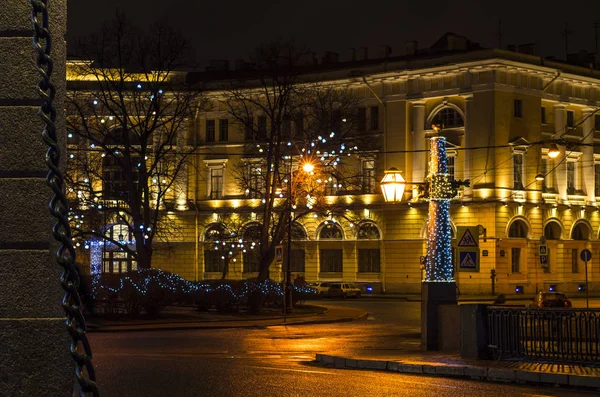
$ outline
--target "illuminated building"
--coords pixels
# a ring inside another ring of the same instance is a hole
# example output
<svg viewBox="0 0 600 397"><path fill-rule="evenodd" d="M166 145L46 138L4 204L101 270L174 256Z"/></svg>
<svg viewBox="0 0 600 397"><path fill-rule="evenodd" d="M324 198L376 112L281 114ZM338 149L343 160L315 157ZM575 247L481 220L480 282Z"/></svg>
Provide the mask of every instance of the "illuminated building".
<svg viewBox="0 0 600 397"><path fill-rule="evenodd" d="M464 37L447 34L429 49L410 48L405 56L334 63L307 72L317 81L334 83L349 87L362 102L359 112L360 132L371 136L376 147L346 160L348 169L361 171L361 191L344 191L342 181L332 181L324 199L346 209L345 216L308 216L294 224L293 275L303 275L308 280L357 282L385 292L418 293L425 274L419 260L425 253L427 230L427 203L415 182L422 182L428 174L428 151L433 124L442 125L447 144L448 173L456 179L470 179L471 186L461 188L450 206L451 231L454 237L458 226L483 226L487 237L480 236L478 268L455 272L454 277L463 294L491 294L491 270L496 270L496 293L514 293L519 286L526 294L556 286L560 291L575 293L585 281L585 268L578 255L583 248L591 248L593 255L589 268L590 290L600 290L600 246L600 151L592 147L600 138L600 73L592 68L575 66L521 52L479 48ZM217 106L188 122L187 141L203 142L180 177L177 190L167 204L168 216L182 228L169 242L169 250L157 250L152 265L190 279L220 278L222 255L213 253L215 231L233 219L242 226L239 239L251 242L261 201L235 184L235 176L241 162L249 160L243 152L249 138L224 107ZM385 171L393 166L401 171L408 183L402 204L384 203L378 184ZM248 250L232 251L227 278L238 279L256 276L256 257ZM190 73L191 80L211 82L234 74ZM544 234L547 241L547 265L540 264L539 241ZM207 85L206 98L216 103L222 92ZM258 113L254 120L258 128L269 128ZM280 278L281 268L273 264L270 277ZM260 173L260 167L249 168L249 181ZM558 157L552 158L554 147L559 149Z"/></svg>

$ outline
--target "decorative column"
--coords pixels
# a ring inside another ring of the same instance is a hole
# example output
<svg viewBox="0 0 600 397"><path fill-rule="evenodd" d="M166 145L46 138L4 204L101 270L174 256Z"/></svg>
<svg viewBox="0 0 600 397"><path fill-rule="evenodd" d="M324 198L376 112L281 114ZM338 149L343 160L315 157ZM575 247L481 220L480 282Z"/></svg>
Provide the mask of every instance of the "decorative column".
<svg viewBox="0 0 600 397"><path fill-rule="evenodd" d="M560 201L566 201L567 199L566 161L564 159L566 153L564 146L560 146L561 153L558 157L554 159L555 163L560 165L556 169L557 187ZM554 133L553 138L559 138L565 133L566 121L565 104L559 104L554 104Z"/></svg>
<svg viewBox="0 0 600 397"><path fill-rule="evenodd" d="M43 124L37 113L42 102L37 87L41 77L36 68L36 55L32 43L33 29L31 19L31 6L28 0L2 1L0 16L0 129L2 140L0 147L0 218L2 222L0 233L0 372L0 396L26 395L37 396L67 396L73 393L75 374L75 364L69 352L70 340L61 301L64 295L60 282L62 270L55 257L58 246L50 232L55 220L48 211L48 204L53 195L46 183L47 167L44 160L47 148L42 139ZM66 90L66 0L49 1L49 29L53 40L50 54L54 68L50 79L57 89L53 103L57 112L56 118L57 138L63 154L66 135L64 106Z"/></svg>
<svg viewBox="0 0 600 397"><path fill-rule="evenodd" d="M412 102L413 110L413 133L412 137L414 154L413 152L412 171L412 181L424 181L426 170L426 142L424 130L425 126L425 101ZM418 193L418 189L416 185L414 185L412 195L413 198L417 197Z"/></svg>
<svg viewBox="0 0 600 397"><path fill-rule="evenodd" d="M428 176L430 181L429 194L430 199L429 204L426 268L426 275L422 287L421 312L421 350L439 350L442 335L439 311L441 305L456 305L456 285L454 281L451 245L451 231L449 211L450 201L452 197L452 185L448 171L446 148L446 138L438 136L431 139L430 160L429 166L430 172Z"/></svg>
<svg viewBox="0 0 600 397"><path fill-rule="evenodd" d="M582 160L581 164L583 185L586 196L586 204L595 204L595 188L594 184L595 180L594 169L594 149L593 145L594 133L594 116L590 116L595 109L586 108L582 110L583 118L586 118L582 125L583 133Z"/></svg>

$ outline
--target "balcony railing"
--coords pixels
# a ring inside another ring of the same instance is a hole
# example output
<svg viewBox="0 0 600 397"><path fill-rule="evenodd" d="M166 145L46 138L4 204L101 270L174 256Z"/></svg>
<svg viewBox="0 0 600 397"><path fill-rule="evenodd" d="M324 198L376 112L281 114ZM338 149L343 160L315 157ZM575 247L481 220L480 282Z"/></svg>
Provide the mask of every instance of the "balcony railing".
<svg viewBox="0 0 600 397"><path fill-rule="evenodd" d="M499 307L490 307L487 314L488 332L488 345L494 358L522 358L532 360L537 360L578 363L600 363L600 309L569 309L555 308L534 309Z"/></svg>

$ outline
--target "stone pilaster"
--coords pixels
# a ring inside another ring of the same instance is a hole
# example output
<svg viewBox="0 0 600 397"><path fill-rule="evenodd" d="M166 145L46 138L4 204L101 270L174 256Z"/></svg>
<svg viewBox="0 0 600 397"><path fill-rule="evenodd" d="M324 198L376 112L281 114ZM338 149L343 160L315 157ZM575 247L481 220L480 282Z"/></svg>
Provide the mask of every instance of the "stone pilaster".
<svg viewBox="0 0 600 397"><path fill-rule="evenodd" d="M589 204L595 204L594 167L594 150L593 146L594 130L594 116L590 114L595 110L590 108L585 108L583 111L583 118L587 117L582 124L583 132L583 141L581 163L583 189L586 196L586 202Z"/></svg>
<svg viewBox="0 0 600 397"><path fill-rule="evenodd" d="M35 54L32 43L31 6L27 0L3 1L0 19L0 127L2 142L0 146L0 215L3 225L0 231L0 342L0 396L23 395L67 396L72 394L75 366L69 354L69 342L61 300L63 293L59 280L61 270L53 255L57 247L51 234L53 219L46 208L52 193L45 183L46 166L44 160L46 148L41 137L43 125L37 114L40 101L36 86L40 79L35 67ZM51 57L54 62L52 81L56 87L57 131L63 149L66 136L64 105L66 89L65 71L66 59L66 0L54 0L49 3L50 31L53 38Z"/></svg>
<svg viewBox="0 0 600 397"><path fill-rule="evenodd" d="M426 140L424 131L425 123L425 101L421 102L413 102L413 134L412 138L414 154L413 154L411 182L422 182L426 175L427 168L426 163L427 159L426 144ZM412 195L414 199L418 194L417 185L414 185Z"/></svg>
<svg viewBox="0 0 600 397"><path fill-rule="evenodd" d="M567 201L567 184L566 171L565 150L565 146L559 146L561 153L555 160L555 164L559 164L556 170L556 175L557 187L560 201ZM554 138L558 138L565 134L566 120L565 104L558 104L554 105Z"/></svg>

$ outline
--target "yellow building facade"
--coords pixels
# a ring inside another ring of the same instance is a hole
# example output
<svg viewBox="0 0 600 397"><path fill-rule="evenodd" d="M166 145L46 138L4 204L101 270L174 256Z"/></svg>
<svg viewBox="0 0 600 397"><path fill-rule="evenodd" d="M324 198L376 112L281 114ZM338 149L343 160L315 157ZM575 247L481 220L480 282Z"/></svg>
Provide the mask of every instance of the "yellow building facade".
<svg viewBox="0 0 600 397"><path fill-rule="evenodd" d="M600 73L590 69L542 60L535 56L495 49L440 53L422 57L405 57L358 63L339 64L326 71L312 73L313 79L349 88L360 101L367 117L365 134L371 134L378 147L367 155L349 158L347 166L365 174L369 184L382 178L385 170L394 167L401 171L408 184L402 203L385 203L378 187L351 194L333 194L326 199L346 208L347 216L330 218L308 216L298 221L299 236L295 236L292 274L309 280L359 282L372 292L419 294L423 275L422 257L426 254L427 201L419 196L418 185L410 184L424 181L428 173L429 139L433 124L441 125L447 140L450 172L458 180L470 179L470 187L461 187L450 209L455 255L455 278L462 294L484 294L499 293L533 293L551 288L573 294L585 290L586 270L580 255L584 248L593 252L587 270L588 290L600 291L600 151L594 146L600 142ZM210 231L225 221L247 226L255 222L260 202L247 196L235 181L235 170L244 159L243 148L248 142L243 130L219 103L220 91L208 89L204 94L215 106L188 122L186 141L202 142L202 146L191 156L177 182L175 202L168 214L182 230L154 254L153 266L195 280L221 278L221 272L208 262ZM459 231L465 226L479 237L475 263L462 263ZM230 262L226 278L241 279L257 276L249 264L249 256L239 251ZM282 265L273 263L270 277L280 280ZM560 151L556 158L549 156L555 147Z"/></svg>

